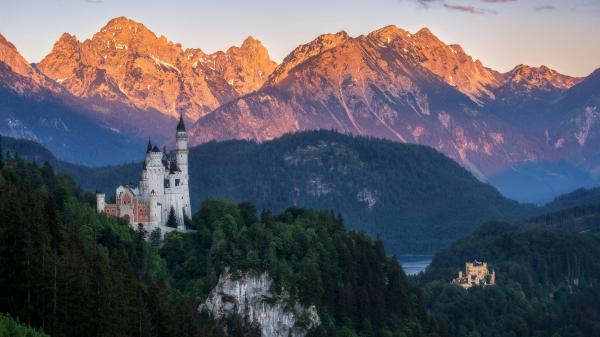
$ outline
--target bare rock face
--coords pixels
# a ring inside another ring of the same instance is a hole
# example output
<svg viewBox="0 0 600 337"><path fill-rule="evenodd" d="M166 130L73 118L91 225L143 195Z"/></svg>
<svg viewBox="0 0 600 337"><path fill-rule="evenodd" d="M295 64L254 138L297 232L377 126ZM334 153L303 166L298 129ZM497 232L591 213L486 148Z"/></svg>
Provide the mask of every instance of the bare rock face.
<svg viewBox="0 0 600 337"><path fill-rule="evenodd" d="M225 52L216 52L210 57L214 59L215 70L228 84L233 87L238 95L244 95L259 89L278 65L270 59L267 49L257 40L250 36L242 43L241 47L231 47Z"/></svg>
<svg viewBox="0 0 600 337"><path fill-rule="evenodd" d="M270 59L267 51L256 39L248 38L241 47L232 47L226 53L218 52L209 56L198 49L183 49L181 45L170 41L163 36L157 36L142 24L121 16L112 20L90 39L80 42L73 36L65 33L54 45L52 52L43 59L38 66L43 73L62 85L72 94L81 98L97 98L107 101L146 110L154 110L168 116L175 117L182 113L190 120L195 120L211 111L223 103L259 88L276 66Z"/></svg>
<svg viewBox="0 0 600 337"><path fill-rule="evenodd" d="M354 39L343 33L323 35L311 42L295 49L273 73L261 90L221 106L212 113L199 120L190 132L192 143L235 138L251 139L261 141L274 138L288 132L311 129L334 129L344 132L388 138L399 141L430 145L452 157L481 177L495 170L510 166L513 162L538 156L539 148L521 135L515 133L500 119L484 113L481 104L494 98L492 89L501 83L501 75L484 67L466 55L458 46L446 46L426 29L413 35L392 25Z"/></svg>
<svg viewBox="0 0 600 337"><path fill-rule="evenodd" d="M503 84L497 90L501 98L514 96L518 97L541 98L546 98L550 95L555 98L559 96L563 91L569 89L584 79L569 76L561 74L556 71L545 66L536 67L532 67L525 65L519 65L509 72L505 74Z"/></svg>
<svg viewBox="0 0 600 337"><path fill-rule="evenodd" d="M0 62L4 63L12 69L12 71L22 76L29 77L34 73L33 69L19 53L14 45L10 42L5 39L4 36L0 35Z"/></svg>
<svg viewBox="0 0 600 337"><path fill-rule="evenodd" d="M297 304L291 307L287 304L289 300L285 292L281 295L271 293L272 280L267 273L256 275L247 272L236 278L227 271L221 275L217 284L204 303L200 305L199 310L208 312L216 319L223 319L233 314L237 314L251 324L259 327L262 337L304 337L311 328L320 325L320 319L314 306L307 308Z"/></svg>
<svg viewBox="0 0 600 337"><path fill-rule="evenodd" d="M394 26L390 26L374 32L368 35L382 41L387 41L396 43L395 48L404 53L405 57L435 74L448 84L456 88L475 102L481 104L484 100L495 98L490 89L498 86L501 82L501 75L497 72L483 66L479 60L474 61L471 56L467 55L460 45L447 45L440 40L426 28L419 30L416 34L412 35Z"/></svg>
<svg viewBox="0 0 600 337"><path fill-rule="evenodd" d="M20 54L12 43L7 40L0 33L0 85L20 94L24 94L29 95L48 90L56 93L61 91L59 86L56 85L28 63Z"/></svg>

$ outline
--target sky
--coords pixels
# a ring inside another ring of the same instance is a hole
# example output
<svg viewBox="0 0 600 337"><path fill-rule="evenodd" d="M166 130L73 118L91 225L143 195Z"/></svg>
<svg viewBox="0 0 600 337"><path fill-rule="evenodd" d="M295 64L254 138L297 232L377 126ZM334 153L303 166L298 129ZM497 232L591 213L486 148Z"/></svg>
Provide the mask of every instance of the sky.
<svg viewBox="0 0 600 337"><path fill-rule="evenodd" d="M184 48L199 48L208 53L238 45L249 35L261 40L274 60L279 62L298 45L312 40L319 35L344 30L352 36L357 36L391 24L413 33L426 26L445 43L460 44L468 53L488 67L505 73L521 63L533 66L546 65L571 76L585 76L600 67L600 0L308 0L296 1L274 0L217 0L211 1L169 0L0 0L0 33L13 43L29 62L38 62L51 50L52 46L63 32L74 34L81 40L89 38L113 17L125 16L142 23L158 35L163 35L172 41L181 43Z"/></svg>

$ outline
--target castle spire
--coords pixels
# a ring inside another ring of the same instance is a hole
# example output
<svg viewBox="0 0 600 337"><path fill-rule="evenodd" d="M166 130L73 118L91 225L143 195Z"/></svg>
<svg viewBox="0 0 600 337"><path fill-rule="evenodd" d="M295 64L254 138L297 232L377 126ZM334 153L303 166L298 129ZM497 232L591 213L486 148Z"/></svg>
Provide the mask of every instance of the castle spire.
<svg viewBox="0 0 600 337"><path fill-rule="evenodd" d="M145 153L150 153L152 150L152 146L150 138L149 137L147 148L147 152Z"/></svg>
<svg viewBox="0 0 600 337"><path fill-rule="evenodd" d="M176 131L179 132L185 132L186 130L183 118L183 114L180 114L180 116L179 123L178 123Z"/></svg>

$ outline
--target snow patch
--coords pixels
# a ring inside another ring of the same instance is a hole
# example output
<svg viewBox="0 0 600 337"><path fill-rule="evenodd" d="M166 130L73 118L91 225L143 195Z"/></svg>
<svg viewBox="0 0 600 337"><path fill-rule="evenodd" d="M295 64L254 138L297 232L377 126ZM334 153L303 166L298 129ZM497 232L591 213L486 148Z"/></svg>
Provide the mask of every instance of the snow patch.
<svg viewBox="0 0 600 337"><path fill-rule="evenodd" d="M153 55L150 55L150 56L155 63L157 65L160 67L175 71L179 73L181 73L179 69L175 66L172 64L162 60L157 57Z"/></svg>

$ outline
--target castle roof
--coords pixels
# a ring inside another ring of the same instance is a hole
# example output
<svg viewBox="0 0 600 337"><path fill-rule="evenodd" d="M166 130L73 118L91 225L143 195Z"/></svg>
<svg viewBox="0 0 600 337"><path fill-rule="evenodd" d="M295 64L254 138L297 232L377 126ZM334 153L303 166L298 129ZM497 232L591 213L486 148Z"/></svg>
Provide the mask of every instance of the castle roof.
<svg viewBox="0 0 600 337"><path fill-rule="evenodd" d="M152 145L150 140L149 138L147 148L147 152L145 153L150 153L152 150Z"/></svg>
<svg viewBox="0 0 600 337"><path fill-rule="evenodd" d="M185 132L186 130L182 115L180 115L179 123L178 124L176 130L178 132Z"/></svg>
<svg viewBox="0 0 600 337"><path fill-rule="evenodd" d="M177 162L171 161L169 167L169 172L170 174L174 174L176 172L181 172L181 170L176 163Z"/></svg>
<svg viewBox="0 0 600 337"><path fill-rule="evenodd" d="M152 151L150 152L158 153L162 152L161 151L156 145L152 148Z"/></svg>

